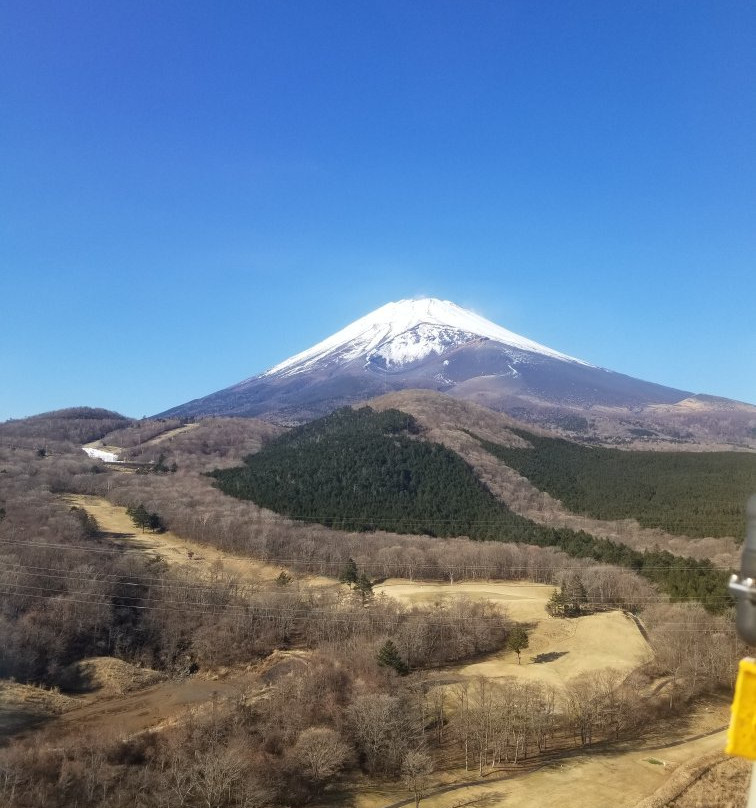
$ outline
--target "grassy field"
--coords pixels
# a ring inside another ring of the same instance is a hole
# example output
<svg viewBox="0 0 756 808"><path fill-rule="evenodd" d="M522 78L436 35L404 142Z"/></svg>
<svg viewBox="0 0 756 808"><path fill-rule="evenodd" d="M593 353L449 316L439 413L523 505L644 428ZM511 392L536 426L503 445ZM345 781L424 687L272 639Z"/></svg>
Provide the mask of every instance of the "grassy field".
<svg viewBox="0 0 756 808"><path fill-rule="evenodd" d="M117 506L100 497L81 495L67 495L66 502L83 508L95 518L101 530L119 543L135 550L161 556L165 561L200 579L212 577L220 570L238 578L240 582L272 582L281 573L282 567L261 562L249 557L230 554L211 546L187 540L168 531L161 533L138 532L124 507ZM331 579L317 576L297 576L311 585L332 586L336 583Z"/></svg>
<svg viewBox="0 0 756 808"><path fill-rule="evenodd" d="M571 619L551 618L544 608L555 587L525 582L500 582L488 581L460 583L455 585L402 581L391 579L375 589L408 604L421 603L425 604L461 597L477 600L488 600L503 606L512 619L530 625L529 646L521 655L521 665L513 651L500 651L485 659L450 668L450 672L463 677L482 676L488 678L513 677L559 686L579 674L609 668L628 673L651 659L653 653L632 619L617 610Z"/></svg>

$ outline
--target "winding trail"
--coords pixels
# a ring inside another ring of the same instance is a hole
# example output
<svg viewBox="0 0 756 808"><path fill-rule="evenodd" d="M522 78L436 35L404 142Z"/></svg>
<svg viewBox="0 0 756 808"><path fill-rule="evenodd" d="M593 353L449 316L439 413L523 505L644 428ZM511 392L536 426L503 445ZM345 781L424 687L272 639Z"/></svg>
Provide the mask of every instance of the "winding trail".
<svg viewBox="0 0 756 808"><path fill-rule="evenodd" d="M77 494L64 496L66 502L84 509L95 518L104 537L123 548L158 556L191 577L207 580L216 577L222 573L234 576L240 583L257 584L274 581L282 571L282 566L264 563L253 558L229 553L212 546L185 539L169 531L162 533L137 532L124 507L118 506L101 497ZM336 586L335 580L319 576L306 576L286 570L293 577L313 586Z"/></svg>

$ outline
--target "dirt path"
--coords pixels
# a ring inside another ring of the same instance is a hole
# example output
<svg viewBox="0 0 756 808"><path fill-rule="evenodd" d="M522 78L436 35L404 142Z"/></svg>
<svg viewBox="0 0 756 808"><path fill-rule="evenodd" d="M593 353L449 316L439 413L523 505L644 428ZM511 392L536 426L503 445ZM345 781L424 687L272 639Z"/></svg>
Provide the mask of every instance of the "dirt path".
<svg viewBox="0 0 756 808"><path fill-rule="evenodd" d="M157 726L184 713L191 708L197 708L204 704L210 704L216 699L241 699L259 680L255 674L237 673L226 678L215 680L193 676L182 679L174 679L125 695L116 695L97 698L93 701L89 697L82 698L82 706L66 711L56 722L57 731L62 733L85 728L89 730L105 729L128 735L150 727Z"/></svg>
<svg viewBox="0 0 756 808"><path fill-rule="evenodd" d="M161 557L187 574L206 581L223 573L236 577L241 583L273 582L282 571L282 567L258 561L250 557L230 554L211 546L185 539L169 531L159 534L137 532L124 507L117 506L102 498L84 495L68 495L64 498L71 504L83 508L94 517L106 537L123 547ZM305 576L287 571L293 577L312 586L336 586L335 580L319 576Z"/></svg>
<svg viewBox="0 0 756 808"><path fill-rule="evenodd" d="M199 422L194 422L167 431L160 434L155 437L143 442L139 447L142 448L152 446L168 440L176 436L192 430L199 426Z"/></svg>
<svg viewBox="0 0 756 808"><path fill-rule="evenodd" d="M139 444L139 448L149 447L160 443L173 437L191 430L199 426L198 422L188 424L168 430ZM136 447L123 447L116 444L104 444L100 438L82 445L83 449L92 448L112 453L118 456Z"/></svg>

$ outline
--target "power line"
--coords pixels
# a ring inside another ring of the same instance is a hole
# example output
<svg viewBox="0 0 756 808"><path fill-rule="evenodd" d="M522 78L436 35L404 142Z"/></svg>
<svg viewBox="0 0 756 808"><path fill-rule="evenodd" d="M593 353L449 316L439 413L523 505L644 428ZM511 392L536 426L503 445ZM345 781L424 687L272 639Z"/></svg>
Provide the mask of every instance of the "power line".
<svg viewBox="0 0 756 808"><path fill-rule="evenodd" d="M231 610L237 613L246 613L253 617L268 617L287 616L293 619L328 617L328 623L341 623L351 625L360 625L366 623L373 625L386 625L396 628L410 614L398 613L395 618L375 616L364 611L356 611L353 617L345 617L338 614L338 604L334 604L331 608L318 608L262 606L254 603L245 605L184 604L184 609L177 609L159 604L141 605L127 604L126 609L163 609L180 612L219 615ZM472 622L505 628L511 626L512 621L500 615L455 616L450 614L447 619L440 621L424 621L425 625L444 627ZM94 593L80 592L69 592L65 590L54 590L50 593L66 596L61 599L86 605L103 605L103 601L83 600L74 600L72 596L94 597ZM0 594L43 599L48 599L48 595L37 595L25 592L6 592ZM182 603L179 601L167 601L167 603Z"/></svg>
<svg viewBox="0 0 756 808"><path fill-rule="evenodd" d="M67 578L71 580L93 580L101 582L116 583L121 586L142 586L143 581L154 582L156 586L171 588L191 590L209 590L213 591L217 590L217 585L212 583L207 585L177 582L172 584L169 579L157 577L136 575L128 573L94 573L95 577L86 574L74 575L52 575L48 573L64 572L63 568L33 566L20 564L10 564L0 559L0 564L10 569L16 569L24 571L31 570L30 575L46 578ZM137 582L123 580L123 578L133 579ZM234 582L234 587L238 589L239 585ZM68 569L69 573L74 571Z"/></svg>
<svg viewBox="0 0 756 808"><path fill-rule="evenodd" d="M125 586L142 587L159 592L165 591L212 592L235 598L254 595L254 590L243 586L230 585L230 591L223 592L219 585L198 585L175 583L165 579L145 578L149 583L122 581L117 578L88 578L82 575L58 574L63 571L55 568L26 567L22 565L12 565L11 570L19 570L19 574L27 574L34 580L39 579L66 580L81 583L91 582L101 584L109 584L115 587ZM658 604L664 605L673 602L695 602L701 599L696 596L667 597L661 595L653 597L629 597L624 604L613 598L586 598L581 602L590 606L613 606L620 609L623 605ZM5 581L1 585L59 593L68 590L54 590L47 587L9 581ZM722 596L711 594L707 600L715 602L728 602L731 596L723 592ZM137 596L111 595L120 599L139 600L149 599L150 594ZM453 589L453 585L449 585L448 595L458 595L464 598L465 592ZM507 578L499 581L481 581L482 585L506 584ZM477 602L505 605L495 600L488 599ZM392 596L389 587L378 593ZM446 592L437 592L441 599L445 597ZM421 582L431 586L438 585L431 582ZM186 601L162 601L182 603Z"/></svg>
<svg viewBox="0 0 756 808"><path fill-rule="evenodd" d="M126 608L145 611L167 611L193 615L222 616L229 607L201 607L190 605L179 608L163 605L140 605L130 604ZM364 620L332 615L328 615L328 625L346 625L358 628L367 624L371 627L385 627L395 630L401 626L402 622L401 618L391 619L369 616ZM708 635L722 635L726 637L737 636L735 628L704 628L672 623L649 629L653 632L672 628L675 633L703 634ZM490 627L507 628L511 627L513 621L505 620L495 623L493 618L477 617L455 617L442 621L424 621L425 625L443 628L448 628L456 624L472 621L485 624ZM277 609L273 607L267 607L253 612L252 617L273 618L283 614L294 620L311 617L312 613L294 613L290 610ZM67 602L85 605L102 605L102 601L80 600L70 596L59 598ZM48 600L47 595L36 595L23 592L22 597ZM8 592L0 592L2 596L16 594ZM504 649L495 649L490 653L496 653ZM75 595L87 593L70 593Z"/></svg>
<svg viewBox="0 0 756 808"><path fill-rule="evenodd" d="M49 578L62 578L87 581L92 580L126 586L148 586L154 583L157 588L166 588L188 590L209 590L214 591L219 587L218 583L198 584L178 581L173 582L168 578L136 575L129 573L120 574L116 573L100 574L95 572L96 578L83 574L76 575L71 573L76 571L58 567L44 567L20 564L11 564L0 559L0 565L5 565L6 569L23 571L34 577ZM494 586L521 581L518 577L502 577L490 579L482 578L466 579L462 578L455 583L457 587L475 583ZM398 587L405 586L419 586L426 585L430 587L445 586L453 588L455 584L441 583L437 580L412 581L402 578L396 579L407 583L393 584ZM232 586L234 590L245 589L245 585L232 578L219 583ZM538 586L553 587L557 585L526 581L525 586ZM659 600L661 598L628 598L634 602ZM680 596L674 600L698 600L698 596ZM604 603L611 599L597 599L589 602ZM723 594L720 599L728 600L730 596ZM333 578L333 585L339 585L339 581ZM375 585L381 586L383 582L378 581ZM712 598L721 597L711 594ZM659 602L667 602L662 598ZM123 578L133 579L128 581ZM259 583L258 579L253 583Z"/></svg>
<svg viewBox="0 0 756 808"><path fill-rule="evenodd" d="M107 553L124 555L125 552L138 550L142 553L156 553L160 555L159 549L122 547L116 548L94 548L77 545L64 545L57 543L30 542L18 539L0 539L0 544L20 545L31 548L50 548L61 550ZM346 560L310 559L262 559L251 556L237 556L222 548L214 545L207 545L207 550L227 553L230 561L255 562L273 566L284 565L335 566L342 567ZM457 562L440 561L433 563L417 564L400 560L390 564L395 568L436 569L450 565L457 566ZM520 548L533 546L539 549L551 549L564 553L559 547L531 545L526 542L499 542L491 545L479 544L484 550L511 545ZM604 565L630 572L640 572L633 567L622 566L608 561L602 561L588 557L582 558L571 556L570 560L591 562L596 565ZM461 569L496 570L507 564L471 565L463 561L458 563ZM553 571L552 567L518 566L513 568L527 571ZM731 566L717 566L710 563L702 569L727 572L733 571ZM644 565L641 569L645 571L670 570L670 565L649 566ZM701 571L701 566L675 566L674 569L680 571ZM366 563L376 566L388 566L387 562L369 559ZM195 543L195 539L185 541ZM679 555L674 558L685 558ZM440 542L445 539L435 539Z"/></svg>
<svg viewBox="0 0 756 808"><path fill-rule="evenodd" d="M198 586L175 584L157 579L145 579L158 583L148 584L120 581L116 579L87 578L81 576L35 572L29 573L34 579L40 578L58 580L66 580L82 583L88 582L110 584L114 586L124 586L145 587L159 592L163 591L212 592L234 598L254 595L254 590L233 586L231 592L224 592L217 586ZM699 596L682 596L670 599L660 595L656 597L627 598L624 604L612 598L589 598L581 601L588 606L611 606L618 609L628 605L655 604L665 605L671 602L698 602ZM8 581L3 581L0 585L34 589L54 593L68 590L53 590L46 587ZM111 593L110 596L120 599L145 600L151 598L150 594L137 596L115 595ZM729 602L730 596L726 594L709 596L708 602ZM506 602L493 599L475 601L481 603L491 603L506 606ZM379 592L401 602L400 598L394 597L388 588ZM451 590L448 594L464 598L465 592ZM505 583L506 579L496 582L487 582L490 584ZM437 593L441 598L445 597L444 592ZM186 601L162 601L182 603ZM333 585L339 585L335 580Z"/></svg>

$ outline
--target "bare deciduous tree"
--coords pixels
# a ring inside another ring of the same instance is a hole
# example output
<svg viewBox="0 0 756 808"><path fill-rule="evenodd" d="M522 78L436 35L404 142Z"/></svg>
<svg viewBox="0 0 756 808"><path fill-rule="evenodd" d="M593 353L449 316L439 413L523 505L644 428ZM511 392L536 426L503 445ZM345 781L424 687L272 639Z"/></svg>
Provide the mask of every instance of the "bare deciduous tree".
<svg viewBox="0 0 756 808"><path fill-rule="evenodd" d="M429 776L433 770L433 761L429 754L421 749L408 751L405 755L401 767L402 780L408 789L413 793L416 808L419 804L427 789L429 781Z"/></svg>
<svg viewBox="0 0 756 808"><path fill-rule="evenodd" d="M301 732L292 751L295 758L301 762L304 773L309 777L320 787L331 779L342 770L352 755L352 750L343 740L338 732L328 727L311 727Z"/></svg>

